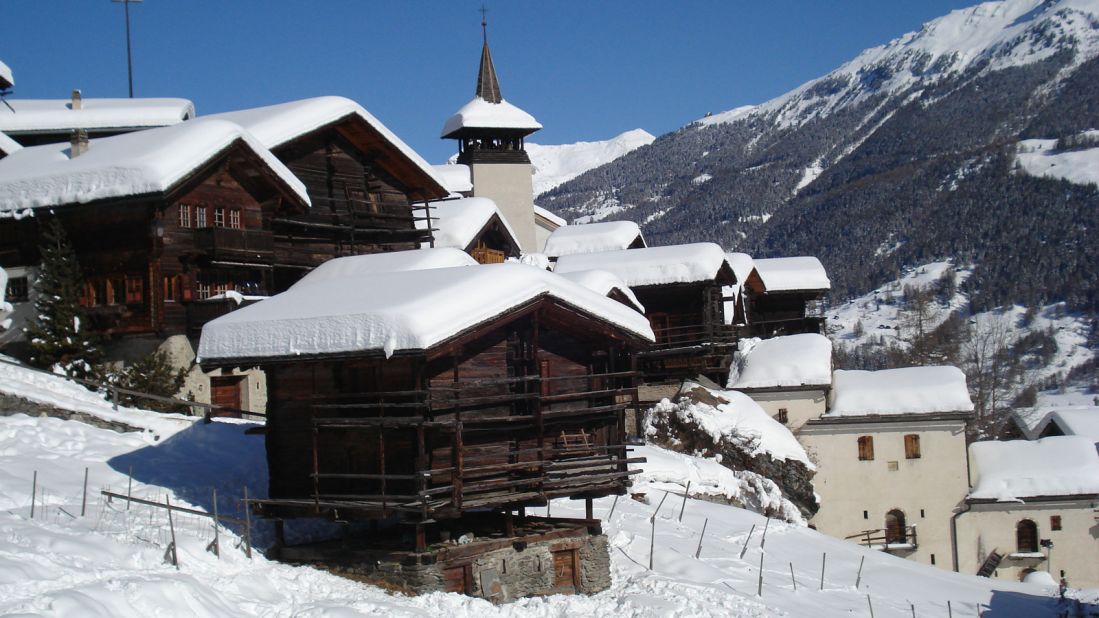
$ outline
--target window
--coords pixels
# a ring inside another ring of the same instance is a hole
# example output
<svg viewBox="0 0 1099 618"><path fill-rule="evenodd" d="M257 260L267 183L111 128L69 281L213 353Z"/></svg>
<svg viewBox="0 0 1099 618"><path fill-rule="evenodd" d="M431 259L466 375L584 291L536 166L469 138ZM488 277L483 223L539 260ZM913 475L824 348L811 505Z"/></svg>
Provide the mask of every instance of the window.
<svg viewBox="0 0 1099 618"><path fill-rule="evenodd" d="M225 209L221 208L214 208L214 227L225 227Z"/></svg>
<svg viewBox="0 0 1099 618"><path fill-rule="evenodd" d="M779 408L777 418L778 422L785 424L788 423L788 408Z"/></svg>
<svg viewBox="0 0 1099 618"><path fill-rule="evenodd" d="M6 290L6 300L9 302L23 302L29 300L29 286L27 277L19 277L9 279Z"/></svg>
<svg viewBox="0 0 1099 618"><path fill-rule="evenodd" d="M921 457L920 446L920 438L918 434L908 434L904 436L905 454L906 459L917 459Z"/></svg>
<svg viewBox="0 0 1099 618"><path fill-rule="evenodd" d="M181 278L178 274L174 276L164 276L163 281L163 294L165 302L176 302L180 300L181 292Z"/></svg>
<svg viewBox="0 0 1099 618"><path fill-rule="evenodd" d="M192 227L191 206L187 204L179 204L179 226L182 228L188 228Z"/></svg>
<svg viewBox="0 0 1099 618"><path fill-rule="evenodd" d="M127 304L133 304L142 303L144 299L143 280L137 277L127 277L125 280L125 299Z"/></svg>
<svg viewBox="0 0 1099 618"><path fill-rule="evenodd" d="M1017 547L1017 552L1022 553L1034 553L1039 551L1038 536L1036 523L1031 520L1025 519L1019 522L1016 527Z"/></svg>
<svg viewBox="0 0 1099 618"><path fill-rule="evenodd" d="M199 228L203 228L207 227L207 213L206 208L201 206L197 206L195 210L196 218L196 223L195 227Z"/></svg>
<svg viewBox="0 0 1099 618"><path fill-rule="evenodd" d="M859 460L873 460L874 458L873 438L870 436L862 436L858 438L858 450Z"/></svg>
<svg viewBox="0 0 1099 618"><path fill-rule="evenodd" d="M1050 529L1054 531L1060 531L1062 528L1061 515L1052 515L1050 518Z"/></svg>
<svg viewBox="0 0 1099 618"><path fill-rule="evenodd" d="M96 286L90 282L85 282L83 286L82 296L81 294L80 304L84 306L93 306L97 304Z"/></svg>
<svg viewBox="0 0 1099 618"><path fill-rule="evenodd" d="M904 513L897 508L888 512L885 519L885 541L887 544L894 543L906 543L906 529Z"/></svg>
<svg viewBox="0 0 1099 618"><path fill-rule="evenodd" d="M241 212L238 210L229 210L229 227L233 229L241 229Z"/></svg>
<svg viewBox="0 0 1099 618"><path fill-rule="evenodd" d="M209 283L201 282L196 283L196 298L199 300L203 300L209 298L211 295L211 288Z"/></svg>

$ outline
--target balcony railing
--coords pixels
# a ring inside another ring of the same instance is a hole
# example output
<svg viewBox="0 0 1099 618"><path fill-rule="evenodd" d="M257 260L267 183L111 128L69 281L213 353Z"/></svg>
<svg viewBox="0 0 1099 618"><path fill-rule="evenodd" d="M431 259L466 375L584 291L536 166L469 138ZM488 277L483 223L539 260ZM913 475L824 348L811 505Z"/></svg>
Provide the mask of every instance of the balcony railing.
<svg viewBox="0 0 1099 618"><path fill-rule="evenodd" d="M656 342L649 348L654 351L710 345L731 345L737 341L732 327L722 324L697 324L662 328L653 328Z"/></svg>
<svg viewBox="0 0 1099 618"><path fill-rule="evenodd" d="M237 229L217 227L195 229L194 234L194 241L196 249L207 254L213 259L241 260L246 261L271 261L274 256L274 240L273 235L270 231Z"/></svg>
<svg viewBox="0 0 1099 618"><path fill-rule="evenodd" d="M918 548L916 525L911 525L899 530L891 531L884 529L878 529L866 530L856 534L845 537L845 540L851 540L872 549L885 551L898 550L912 550Z"/></svg>

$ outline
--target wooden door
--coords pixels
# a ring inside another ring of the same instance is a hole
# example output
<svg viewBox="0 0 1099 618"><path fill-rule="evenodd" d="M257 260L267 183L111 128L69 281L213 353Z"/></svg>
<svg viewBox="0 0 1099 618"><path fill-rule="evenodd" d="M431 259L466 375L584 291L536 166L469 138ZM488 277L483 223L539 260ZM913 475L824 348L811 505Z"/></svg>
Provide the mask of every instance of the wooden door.
<svg viewBox="0 0 1099 618"><path fill-rule="evenodd" d="M223 416L240 417L241 400L241 388L244 378L237 376L229 377L211 377L211 404L228 409L214 409L211 416Z"/></svg>
<svg viewBox="0 0 1099 618"><path fill-rule="evenodd" d="M470 584L471 565L443 568L444 592L455 592L463 594L467 594L471 593L469 582Z"/></svg>
<svg viewBox="0 0 1099 618"><path fill-rule="evenodd" d="M886 516L885 541L887 544L896 543L906 543L906 530L904 514L898 510L891 510Z"/></svg>
<svg viewBox="0 0 1099 618"><path fill-rule="evenodd" d="M554 582L553 593L575 593L577 589L578 563L577 550L563 550L552 552L554 571Z"/></svg>

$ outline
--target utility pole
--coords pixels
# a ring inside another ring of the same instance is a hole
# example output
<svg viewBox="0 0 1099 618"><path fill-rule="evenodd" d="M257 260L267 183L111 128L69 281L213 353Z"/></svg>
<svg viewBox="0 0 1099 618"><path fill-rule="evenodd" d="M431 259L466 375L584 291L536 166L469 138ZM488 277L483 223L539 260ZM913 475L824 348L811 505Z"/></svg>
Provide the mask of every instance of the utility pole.
<svg viewBox="0 0 1099 618"><path fill-rule="evenodd" d="M144 1L142 0L112 0L113 3L122 3L124 6L124 10L126 29L126 38L127 60L128 76L129 98L133 98L134 94L133 89L132 54L130 27L129 4Z"/></svg>

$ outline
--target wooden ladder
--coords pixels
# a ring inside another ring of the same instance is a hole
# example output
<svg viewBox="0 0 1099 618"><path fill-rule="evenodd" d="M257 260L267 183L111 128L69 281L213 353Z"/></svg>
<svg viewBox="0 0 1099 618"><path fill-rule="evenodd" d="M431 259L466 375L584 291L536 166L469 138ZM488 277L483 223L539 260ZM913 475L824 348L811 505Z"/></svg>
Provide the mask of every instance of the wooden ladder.
<svg viewBox="0 0 1099 618"><path fill-rule="evenodd" d="M977 573L977 576L989 578L996 569L997 569L1004 556L994 549L985 559Z"/></svg>

